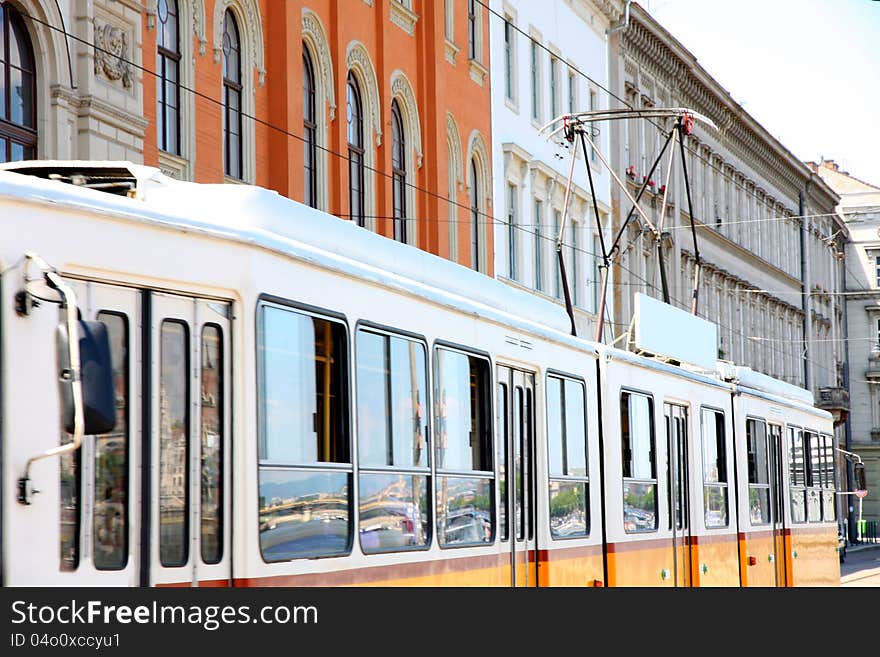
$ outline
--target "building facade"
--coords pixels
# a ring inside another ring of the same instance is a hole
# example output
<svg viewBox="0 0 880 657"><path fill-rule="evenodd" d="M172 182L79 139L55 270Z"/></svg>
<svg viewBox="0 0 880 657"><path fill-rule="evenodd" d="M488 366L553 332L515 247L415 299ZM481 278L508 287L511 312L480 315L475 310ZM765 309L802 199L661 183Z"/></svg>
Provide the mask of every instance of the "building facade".
<svg viewBox="0 0 880 657"><path fill-rule="evenodd" d="M840 195L839 211L846 221L851 240L846 247L845 285L846 315L847 380L851 407L850 424L846 449L858 455L865 464L868 494L861 502L863 519L880 519L880 404L880 187L863 181L842 170L832 159L817 163L807 164ZM849 495L848 502L853 507L853 516L858 517L859 501ZM851 480L847 488L852 489Z"/></svg>
<svg viewBox="0 0 880 657"><path fill-rule="evenodd" d="M2 62L10 81L0 116L0 159L128 160L158 167L176 178L198 181L258 184L376 231L493 275L488 10L476 0L352 0L344 2L329 0L3 0L4 48L13 55Z"/></svg>
<svg viewBox="0 0 880 657"><path fill-rule="evenodd" d="M562 219L571 155L569 143L558 137L550 141L540 129L558 115L608 107L608 31L621 14L621 2L570 0L537 3L518 0L491 0L490 7L494 16L490 27L492 98L492 149L494 161L495 267L497 278L563 303L563 287L555 249ZM595 149L590 149L585 160L580 144L575 143L574 177L563 236L565 267L579 334L592 336L597 302L598 254L599 230L607 233L610 210L610 177ZM608 152L610 134L603 126L594 138L601 151ZM587 167L591 168L599 224L596 218Z"/></svg>

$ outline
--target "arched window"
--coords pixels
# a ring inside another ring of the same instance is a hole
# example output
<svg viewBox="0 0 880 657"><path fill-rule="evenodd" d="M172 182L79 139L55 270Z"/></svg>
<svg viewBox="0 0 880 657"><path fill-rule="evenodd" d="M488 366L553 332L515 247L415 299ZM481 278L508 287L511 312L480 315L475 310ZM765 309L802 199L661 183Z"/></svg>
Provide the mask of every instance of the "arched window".
<svg viewBox="0 0 880 657"><path fill-rule="evenodd" d="M242 97L241 52L238 26L232 11L226 10L224 18L224 28L222 45L224 118L223 128L224 132L224 175L239 179L243 178L242 147Z"/></svg>
<svg viewBox="0 0 880 657"><path fill-rule="evenodd" d="M36 159L36 120L35 64L31 43L21 15L8 4L0 4L0 79L0 162Z"/></svg>
<svg viewBox="0 0 880 657"><path fill-rule="evenodd" d="M304 202L311 207L317 208L317 126L315 76L310 54L303 44L303 109L304 131Z"/></svg>
<svg viewBox="0 0 880 657"><path fill-rule="evenodd" d="M362 98L358 83L353 73L349 72L347 80L347 116L348 134L350 219L357 222L361 226L365 226L364 169L364 120Z"/></svg>
<svg viewBox="0 0 880 657"><path fill-rule="evenodd" d="M478 171L476 161L472 158L470 169L470 195L471 217L471 267L480 272L480 262L479 258L480 252L479 229L480 214L479 199L479 184Z"/></svg>
<svg viewBox="0 0 880 657"><path fill-rule="evenodd" d="M163 151L177 155L181 155L179 114L180 108L180 62L181 58L178 29L178 8L176 0L158 0L157 9L158 28L157 39L157 133L158 147Z"/></svg>
<svg viewBox="0 0 880 657"><path fill-rule="evenodd" d="M399 104L396 99L392 101L392 152L393 194L394 239L403 242L407 242L406 174L406 159L405 155L406 149L405 138Z"/></svg>

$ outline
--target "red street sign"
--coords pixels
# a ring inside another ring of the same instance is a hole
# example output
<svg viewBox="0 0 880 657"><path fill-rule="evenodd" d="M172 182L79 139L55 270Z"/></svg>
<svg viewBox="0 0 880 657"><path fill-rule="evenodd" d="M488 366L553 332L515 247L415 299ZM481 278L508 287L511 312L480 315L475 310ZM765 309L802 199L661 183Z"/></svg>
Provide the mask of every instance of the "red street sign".
<svg viewBox="0 0 880 657"><path fill-rule="evenodd" d="M854 492L857 497L859 498L863 498L867 495L868 491L866 490L855 490Z"/></svg>

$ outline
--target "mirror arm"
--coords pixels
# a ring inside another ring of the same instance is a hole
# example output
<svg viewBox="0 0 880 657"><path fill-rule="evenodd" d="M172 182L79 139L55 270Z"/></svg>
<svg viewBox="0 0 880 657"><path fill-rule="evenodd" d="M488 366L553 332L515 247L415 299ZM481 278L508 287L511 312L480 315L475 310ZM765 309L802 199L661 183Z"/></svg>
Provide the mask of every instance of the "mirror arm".
<svg viewBox="0 0 880 657"><path fill-rule="evenodd" d="M25 256L30 260L34 260L43 272L47 284L60 292L63 296L66 313L70 369L69 374L72 385L72 394L74 405L74 430L72 442L47 450L30 458L27 462L24 476L18 482L18 501L24 504L30 504L33 493L40 492L30 486L30 467L36 461L74 451L81 447L84 431L84 409L80 361L78 318L78 310L74 290L38 255L29 252Z"/></svg>

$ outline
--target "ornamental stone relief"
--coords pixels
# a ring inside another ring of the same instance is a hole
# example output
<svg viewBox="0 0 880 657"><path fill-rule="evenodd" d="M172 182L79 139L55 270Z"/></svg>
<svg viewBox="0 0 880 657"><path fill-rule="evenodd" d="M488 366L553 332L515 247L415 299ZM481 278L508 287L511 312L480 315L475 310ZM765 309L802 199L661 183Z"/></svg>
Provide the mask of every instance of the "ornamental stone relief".
<svg viewBox="0 0 880 657"><path fill-rule="evenodd" d="M96 75L102 75L112 82L120 80L126 89L131 88L133 82L131 66L128 60L129 42L129 37L126 31L107 23L101 24L97 19L93 19L95 44L95 50L94 71Z"/></svg>

